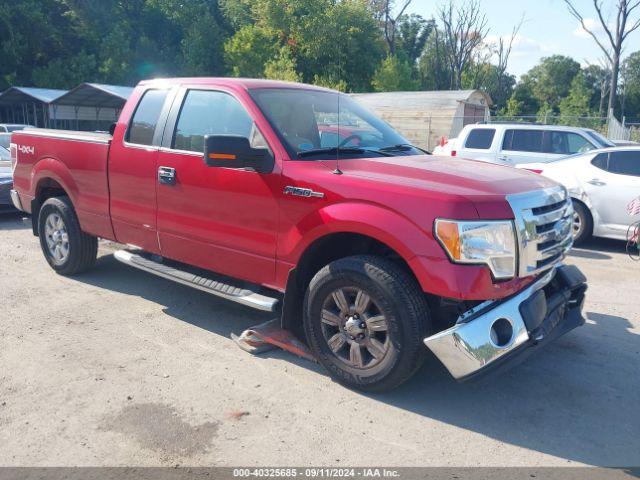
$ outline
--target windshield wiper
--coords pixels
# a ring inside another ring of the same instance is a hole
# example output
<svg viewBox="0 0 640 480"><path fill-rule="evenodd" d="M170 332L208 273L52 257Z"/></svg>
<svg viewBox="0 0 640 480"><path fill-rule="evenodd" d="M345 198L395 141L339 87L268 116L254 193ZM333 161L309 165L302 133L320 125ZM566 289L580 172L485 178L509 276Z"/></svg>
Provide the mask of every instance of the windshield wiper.
<svg viewBox="0 0 640 480"><path fill-rule="evenodd" d="M431 153L421 148L411 144L406 143L408 144L399 144L383 147L378 150L382 152L399 151L408 151L412 149L415 149L427 154Z"/></svg>
<svg viewBox="0 0 640 480"><path fill-rule="evenodd" d="M393 154L383 151L376 149L368 149L357 147L328 147L326 148L319 148L301 151L297 152L298 158L301 158L315 155L324 154L334 155L343 154L356 154L375 153L384 156L393 156Z"/></svg>

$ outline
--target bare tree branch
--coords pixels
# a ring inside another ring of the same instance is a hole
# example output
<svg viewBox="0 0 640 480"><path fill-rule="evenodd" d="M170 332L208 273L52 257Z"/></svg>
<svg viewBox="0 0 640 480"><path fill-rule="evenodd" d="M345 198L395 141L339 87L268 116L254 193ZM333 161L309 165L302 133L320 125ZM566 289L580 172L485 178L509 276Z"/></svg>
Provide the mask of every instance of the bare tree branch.
<svg viewBox="0 0 640 480"><path fill-rule="evenodd" d="M589 34L603 52L609 61L612 62L612 59L609 50L602 44L598 38L586 25L585 21L583 17L575 8L571 2L571 0L564 0L565 4L567 5L571 15L579 21L583 30Z"/></svg>
<svg viewBox="0 0 640 480"><path fill-rule="evenodd" d="M384 35L391 55L395 55L395 42L397 26L398 22L413 0L403 0L403 2L399 12L394 16L391 11L394 5L393 0L386 0L384 11Z"/></svg>
<svg viewBox="0 0 640 480"><path fill-rule="evenodd" d="M603 0L593 0L593 5L602 28L606 34L610 44L610 49L606 47L603 43L593 31L587 27L584 17L573 4L574 0L564 0L571 15L579 21L583 29L590 35L606 56L611 66L611 80L609 96L609 110L615 107L616 102L621 55L623 51L624 43L628 35L640 27L640 18L632 20L631 15L640 5L640 0L617 0L615 22L615 29L613 29L608 20L603 13ZM626 25L631 22L629 27Z"/></svg>

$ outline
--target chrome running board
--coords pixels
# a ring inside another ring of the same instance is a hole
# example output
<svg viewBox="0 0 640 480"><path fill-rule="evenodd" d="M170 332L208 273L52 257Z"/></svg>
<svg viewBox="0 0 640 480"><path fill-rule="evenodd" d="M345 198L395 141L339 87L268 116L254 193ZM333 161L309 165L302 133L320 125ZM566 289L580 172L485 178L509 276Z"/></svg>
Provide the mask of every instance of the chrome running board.
<svg viewBox="0 0 640 480"><path fill-rule="evenodd" d="M227 284L220 280L200 276L193 273L175 268L147 258L141 255L125 250L119 250L114 253L114 258L122 263L158 276L205 292L238 303L263 311L275 312L279 299L260 294L249 289ZM211 273L212 277L216 274Z"/></svg>

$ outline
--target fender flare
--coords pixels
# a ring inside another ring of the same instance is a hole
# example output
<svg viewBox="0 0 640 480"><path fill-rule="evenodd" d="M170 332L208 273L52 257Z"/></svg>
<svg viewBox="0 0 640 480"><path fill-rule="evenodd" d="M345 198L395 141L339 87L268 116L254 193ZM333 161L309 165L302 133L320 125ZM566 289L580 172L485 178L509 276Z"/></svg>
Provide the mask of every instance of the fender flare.
<svg viewBox="0 0 640 480"><path fill-rule="evenodd" d="M364 202L342 202L329 205L314 211L281 235L278 247L278 258L285 262L295 265L311 245L323 237L337 233L352 233L366 236L386 245L397 253L407 262L418 255L431 255L440 249L430 230L425 230L404 216L382 205Z"/></svg>

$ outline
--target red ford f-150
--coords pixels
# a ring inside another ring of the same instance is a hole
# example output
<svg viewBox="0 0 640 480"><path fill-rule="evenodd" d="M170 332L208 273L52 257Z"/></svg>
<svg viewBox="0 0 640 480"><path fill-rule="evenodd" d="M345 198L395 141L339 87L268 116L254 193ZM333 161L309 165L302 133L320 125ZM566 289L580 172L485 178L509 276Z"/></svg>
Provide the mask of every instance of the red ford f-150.
<svg viewBox="0 0 640 480"><path fill-rule="evenodd" d="M541 345L584 323L581 311L587 282L578 269L561 263L572 242L572 204L563 187L543 177L517 169L461 159L433 157L408 144L405 139L346 95L307 85L262 80L197 78L147 81L140 83L126 104L112 134L31 129L13 133L11 148L14 172L14 206L32 214L34 235L38 235L47 262L61 275L73 275L94 266L99 237L128 245L114 256L125 264L258 309L280 313L283 327L303 335L314 355L336 380L353 387L372 391L393 388L409 378L420 366L429 348L456 379L464 380L515 362Z"/></svg>

